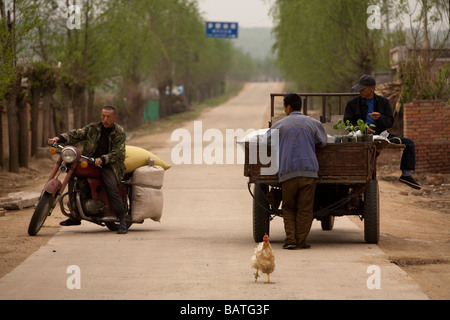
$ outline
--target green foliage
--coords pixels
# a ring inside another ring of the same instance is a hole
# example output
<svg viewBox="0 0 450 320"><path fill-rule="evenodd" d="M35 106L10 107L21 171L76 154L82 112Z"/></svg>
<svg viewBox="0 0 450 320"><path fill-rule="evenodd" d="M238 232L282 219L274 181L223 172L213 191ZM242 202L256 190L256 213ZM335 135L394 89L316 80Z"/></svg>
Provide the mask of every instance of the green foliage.
<svg viewBox="0 0 450 320"><path fill-rule="evenodd" d="M277 0L272 11L276 22L274 33L276 40L275 48L280 66L286 77L294 82L302 91L323 92L347 92L358 78L363 74L369 74L378 69L389 69L390 49L396 46L409 46L423 59L412 59L410 66L406 66L402 72L402 79L406 84L403 97L405 101L412 98L427 99L439 97L447 100L450 92L448 85L449 81L448 72L445 66L438 72L435 62L442 48L448 47L450 38L449 27L450 4L448 0L324 0L320 1L300 0ZM365 26L369 16L366 9L371 5L378 5L381 10L381 30L371 30ZM431 48L439 49L431 52Z"/></svg>
<svg viewBox="0 0 450 320"><path fill-rule="evenodd" d="M334 126L333 124L333 129L337 131L342 130L340 129L344 129L345 125L342 119L339 119L337 123Z"/></svg>
<svg viewBox="0 0 450 320"><path fill-rule="evenodd" d="M372 124L369 125L362 120L361 119L357 120L357 124L355 127L348 119L344 124L344 122L341 118L334 126L333 124L333 129L338 131L343 129L344 130L349 134L356 131L360 130L363 135L368 133L368 128L375 128L376 126Z"/></svg>
<svg viewBox="0 0 450 320"><path fill-rule="evenodd" d="M379 64L379 54L382 48L382 32L378 30L369 30L366 26L368 16L366 12L372 1L350 0L325 0L321 1L299 0L276 0L274 14L277 24L274 31L276 39L275 49L282 69L287 77L295 82L303 91L340 92L349 90L354 82L360 75L372 72Z"/></svg>
<svg viewBox="0 0 450 320"><path fill-rule="evenodd" d="M29 77L31 83L30 83L32 87L51 88L56 87L56 67L42 61L33 61L31 65L26 74L27 77Z"/></svg>
<svg viewBox="0 0 450 320"><path fill-rule="evenodd" d="M27 44L29 43L32 29L37 25L38 18L36 16L36 10L37 6L34 0L22 0L20 1L0 1L0 81L0 103L4 100L6 100L12 85L16 79L18 71L23 69L23 66L19 66L18 62L19 58L29 57L30 55Z"/></svg>
<svg viewBox="0 0 450 320"><path fill-rule="evenodd" d="M371 128L375 128L376 126L372 124L369 125L362 120L363 119L358 119L357 122L357 126L355 126L355 131L360 130L363 135L368 133L368 129Z"/></svg>
<svg viewBox="0 0 450 320"><path fill-rule="evenodd" d="M438 67L437 60L442 53L443 48L448 47L450 37L449 26L450 3L446 0L418 0L413 3L406 0L395 0L398 4L398 12L410 20L412 27L404 31L405 36L408 40L406 44L411 50L411 54L408 60L401 64L398 74L398 78L403 82L404 86L401 98L401 103L408 103L415 99L450 99L450 68L448 63Z"/></svg>
<svg viewBox="0 0 450 320"><path fill-rule="evenodd" d="M0 50L0 98L4 97L15 77L15 63L20 60L33 76L34 85L51 79L45 77L52 75L53 81L70 90L76 87L93 89L97 88L112 89L117 93L133 90L141 91L141 86L158 88L175 85L184 85L186 92L203 90L209 94L192 94L194 98L208 97L210 92L218 92L228 75L237 80L248 80L255 72L256 66L249 56L234 48L231 41L222 39L209 39L205 37L204 22L198 8L197 1L189 0L81 0L76 3L81 9L81 29L67 29L66 22L69 14L65 1L43 0L21 0L16 3L17 18L16 35L12 36L5 17L0 18L0 43L5 50ZM11 9L13 1L6 1L6 9Z"/></svg>
<svg viewBox="0 0 450 320"><path fill-rule="evenodd" d="M345 125L344 127L345 131L349 134L358 130L356 128L352 123L349 122L351 121L347 120Z"/></svg>
<svg viewBox="0 0 450 320"><path fill-rule="evenodd" d="M440 99L450 99L450 64L446 64L438 68L438 73L436 78L435 87L434 92L435 90L435 96L439 98Z"/></svg>
<svg viewBox="0 0 450 320"><path fill-rule="evenodd" d="M439 67L436 72L432 72L430 64L424 60L428 58L414 57L411 60L407 61L401 65L399 75L398 75L404 84L404 87L401 98L401 103L408 103L415 99L443 99L445 100L450 98L450 68L449 63Z"/></svg>
<svg viewBox="0 0 450 320"><path fill-rule="evenodd" d="M341 130L345 130L347 134L349 134L358 130L359 128L358 126L354 126L348 119L344 124L344 121L341 119L339 119L337 123L334 126L333 124L333 129L338 131Z"/></svg>

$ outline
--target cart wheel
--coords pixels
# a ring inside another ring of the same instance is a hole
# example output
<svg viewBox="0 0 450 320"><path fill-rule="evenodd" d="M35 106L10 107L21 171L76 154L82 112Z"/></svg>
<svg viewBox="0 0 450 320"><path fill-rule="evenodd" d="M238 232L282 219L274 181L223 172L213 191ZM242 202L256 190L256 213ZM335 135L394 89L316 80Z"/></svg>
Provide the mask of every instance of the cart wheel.
<svg viewBox="0 0 450 320"><path fill-rule="evenodd" d="M377 244L379 240L380 232L379 221L380 215L379 195L378 180L371 180L368 185L365 192L364 199L364 235L366 243Z"/></svg>
<svg viewBox="0 0 450 320"><path fill-rule="evenodd" d="M266 184L260 183L255 183L254 189L253 210L253 237L255 242L262 242L265 234L269 235L270 223L270 219L269 214L267 210L269 210L269 204L267 199L268 187Z"/></svg>
<svg viewBox="0 0 450 320"><path fill-rule="evenodd" d="M321 227L323 231L330 231L332 230L334 226L335 216L329 215L329 216L324 218L320 220L321 222Z"/></svg>

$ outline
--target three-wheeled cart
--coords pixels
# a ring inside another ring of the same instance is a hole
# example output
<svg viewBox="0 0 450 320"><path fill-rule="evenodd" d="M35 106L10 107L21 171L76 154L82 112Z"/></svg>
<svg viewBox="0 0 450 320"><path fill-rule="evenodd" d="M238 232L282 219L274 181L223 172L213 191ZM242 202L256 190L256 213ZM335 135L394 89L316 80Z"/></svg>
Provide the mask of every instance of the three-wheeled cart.
<svg viewBox="0 0 450 320"><path fill-rule="evenodd" d="M390 142L385 141L375 141L373 142L330 143L324 148L315 148L319 164L319 168L314 207L314 218L320 221L323 230L333 230L335 216L353 215L358 216L364 221L364 238L367 243L375 244L379 242L380 230L380 210L379 189L376 174L376 167L377 153ZM248 177L248 189L253 198L253 237L256 242L261 242L265 233L269 234L271 220L278 216L282 216L281 204L282 196L281 185L278 180L278 174L268 175L260 173L262 168L269 168L272 164L262 164L259 158L259 146L251 146L248 140L245 144L245 159L244 176ZM274 119L274 96L279 96L283 94L271 94L271 121L269 127ZM263 148L267 148L267 157L271 156L270 145ZM326 119L325 108L321 119L323 123ZM346 95L351 96L355 94L337 94L341 97ZM332 94L323 94L330 97ZM307 94L304 101L304 106L307 98ZM306 95L298 93L301 97Z"/></svg>

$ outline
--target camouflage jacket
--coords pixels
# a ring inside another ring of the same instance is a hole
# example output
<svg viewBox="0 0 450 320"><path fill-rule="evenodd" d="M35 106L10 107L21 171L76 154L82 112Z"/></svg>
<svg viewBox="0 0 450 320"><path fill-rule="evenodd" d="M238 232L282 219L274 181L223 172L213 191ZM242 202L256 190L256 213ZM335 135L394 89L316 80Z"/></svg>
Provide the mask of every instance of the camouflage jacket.
<svg viewBox="0 0 450 320"><path fill-rule="evenodd" d="M109 153L103 156L105 165L109 165L116 176L118 183L120 182L124 174L125 168L125 140L126 138L124 129L119 124L114 124L114 127L109 136ZM88 157L92 157L97 149L97 145L101 135L102 122L96 122L87 125L80 129L75 129L59 135L66 140L65 144L75 144L84 140L84 145L82 154Z"/></svg>

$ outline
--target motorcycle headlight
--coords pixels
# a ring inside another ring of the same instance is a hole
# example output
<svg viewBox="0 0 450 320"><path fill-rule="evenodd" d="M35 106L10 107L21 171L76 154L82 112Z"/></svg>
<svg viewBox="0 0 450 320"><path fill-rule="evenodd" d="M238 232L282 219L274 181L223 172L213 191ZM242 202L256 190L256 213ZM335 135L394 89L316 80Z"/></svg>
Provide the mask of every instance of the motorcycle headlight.
<svg viewBox="0 0 450 320"><path fill-rule="evenodd" d="M64 162L69 164L73 162L77 159L77 153L74 149L69 147L64 149L61 154L61 157Z"/></svg>

